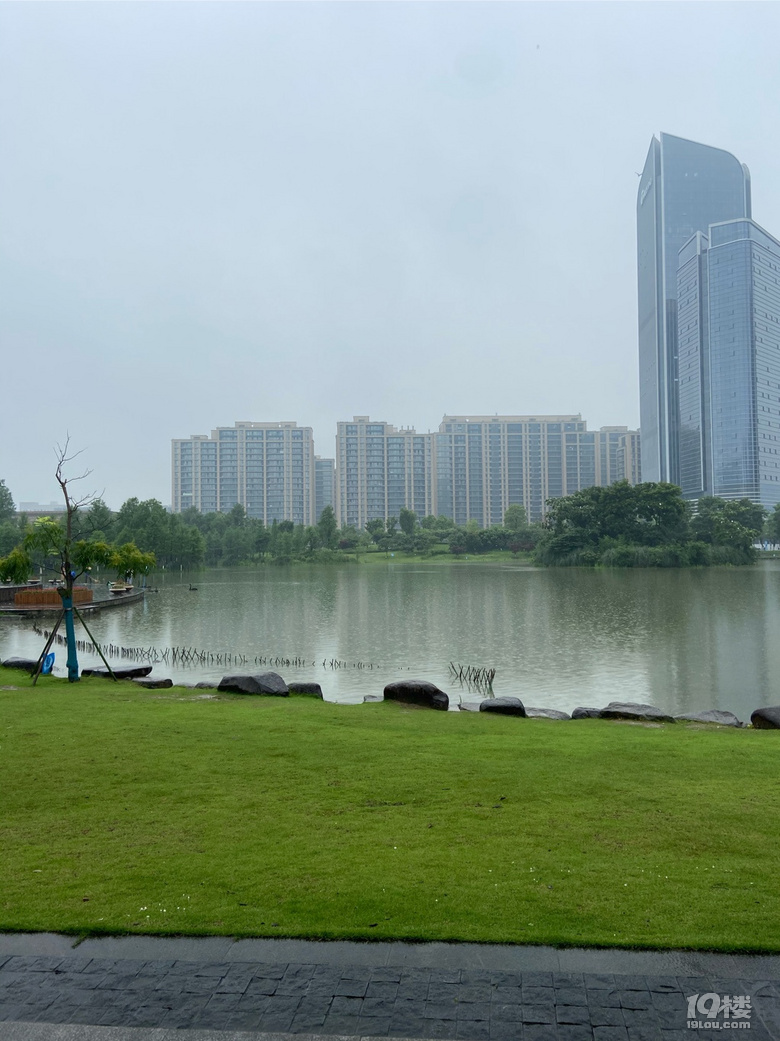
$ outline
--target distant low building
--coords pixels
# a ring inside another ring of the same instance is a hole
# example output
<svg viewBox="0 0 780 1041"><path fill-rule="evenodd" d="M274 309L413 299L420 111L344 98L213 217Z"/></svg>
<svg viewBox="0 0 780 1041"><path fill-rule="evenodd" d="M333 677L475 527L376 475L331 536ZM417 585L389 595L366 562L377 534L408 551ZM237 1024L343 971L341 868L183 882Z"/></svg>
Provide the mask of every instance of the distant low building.
<svg viewBox="0 0 780 1041"><path fill-rule="evenodd" d="M35 514L41 516L46 516L55 513L65 512L66 509L64 501L52 501L48 505L36 502L21 502L17 504L17 513L22 514Z"/></svg>

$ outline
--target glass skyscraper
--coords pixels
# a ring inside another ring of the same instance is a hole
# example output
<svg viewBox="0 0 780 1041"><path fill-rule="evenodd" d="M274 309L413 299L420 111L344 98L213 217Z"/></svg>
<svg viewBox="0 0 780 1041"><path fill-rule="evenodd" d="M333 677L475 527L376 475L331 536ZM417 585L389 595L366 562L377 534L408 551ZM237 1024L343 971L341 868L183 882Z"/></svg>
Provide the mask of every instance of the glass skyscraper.
<svg viewBox="0 0 780 1041"><path fill-rule="evenodd" d="M652 140L640 181L637 200L638 298L642 480L680 482L680 404L678 390L678 363L677 276L679 251L696 232L706 232L710 224L751 216L749 169L728 152L663 133Z"/></svg>
<svg viewBox="0 0 780 1041"><path fill-rule="evenodd" d="M678 277L679 296L681 483L683 494L690 499L706 493L729 499L748 498L770 508L780 501L780 243L751 220L741 219L710 225L707 236L698 232L681 250Z"/></svg>

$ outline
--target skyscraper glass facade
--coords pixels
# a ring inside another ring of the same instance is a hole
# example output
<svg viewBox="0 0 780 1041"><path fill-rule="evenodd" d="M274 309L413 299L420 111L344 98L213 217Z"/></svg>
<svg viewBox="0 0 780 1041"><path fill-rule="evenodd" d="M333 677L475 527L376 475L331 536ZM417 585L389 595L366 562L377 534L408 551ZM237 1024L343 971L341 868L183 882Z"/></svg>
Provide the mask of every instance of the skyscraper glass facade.
<svg viewBox="0 0 780 1041"><path fill-rule="evenodd" d="M745 219L710 225L708 236L698 233L681 250L678 276L681 463L681 484L684 496L697 499L702 494L734 499L745 497L769 507L780 501L780 273L780 243L753 222Z"/></svg>
<svg viewBox="0 0 780 1041"><path fill-rule="evenodd" d="M708 326L707 237L698 231L680 251L678 274L678 372L680 471L678 480L685 498L696 498L708 493L711 481L708 445L710 418Z"/></svg>
<svg viewBox="0 0 780 1041"><path fill-rule="evenodd" d="M642 470L644 480L680 482L680 447L678 370L677 272L679 251L696 231L704 231L713 223L751 216L749 171L731 153L663 133L659 139L653 138L640 180L637 201L638 299L638 322L640 385L640 427L642 434Z"/></svg>
<svg viewBox="0 0 780 1041"><path fill-rule="evenodd" d="M748 497L769 507L780 501L780 290L780 243L752 221L743 220L718 224L710 228L709 271L709 328L711 379L712 435L712 493L725 498Z"/></svg>

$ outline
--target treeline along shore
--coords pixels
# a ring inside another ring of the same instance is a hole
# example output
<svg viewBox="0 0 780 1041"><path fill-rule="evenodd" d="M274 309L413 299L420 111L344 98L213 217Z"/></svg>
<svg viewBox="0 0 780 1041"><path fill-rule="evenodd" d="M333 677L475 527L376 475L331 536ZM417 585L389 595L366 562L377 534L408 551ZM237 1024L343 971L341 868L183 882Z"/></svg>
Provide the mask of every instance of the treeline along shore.
<svg viewBox="0 0 780 1041"><path fill-rule="evenodd" d="M501 554L547 566L672 567L751 564L757 558L756 543L780 544L780 506L771 513L747 499L736 501L707 497L692 503L683 499L679 489L672 484L619 482L607 487L592 487L548 502L544 521L529 524L523 506L513 505L506 510L503 524L483 529L473 520L462 526L444 516L418 518L413 511L402 508L398 517L370 520L362 531L350 525L339 527L332 507L326 507L316 525L296 525L286 520L265 524L236 504L228 513L168 512L158 500L130 498L115 512L98 498L76 514L77 537L119 545L131 544L154 556L158 568L189 568L292 563L342 563L403 556L430 558L440 556L469 557ZM24 514L17 514L5 483L0 480L0 563L33 527Z"/></svg>

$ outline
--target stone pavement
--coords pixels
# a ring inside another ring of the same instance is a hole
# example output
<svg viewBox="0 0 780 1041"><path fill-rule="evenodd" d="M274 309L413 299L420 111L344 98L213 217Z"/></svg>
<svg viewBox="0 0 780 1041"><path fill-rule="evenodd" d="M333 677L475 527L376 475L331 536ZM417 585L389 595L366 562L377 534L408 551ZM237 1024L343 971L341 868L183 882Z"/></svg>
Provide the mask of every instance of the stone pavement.
<svg viewBox="0 0 780 1041"><path fill-rule="evenodd" d="M742 1029L752 1041L780 1040L780 958L681 952L598 951L468 944L329 943L289 940L252 940L125 937L90 939L74 945L72 938L47 934L0 934L0 1041L239 1041L305 1041L386 1037L461 1041L678 1041L702 1030ZM689 1028L687 1012L691 995L709 995L695 1017L700 1026ZM728 1014L721 1008L727 996Z"/></svg>

